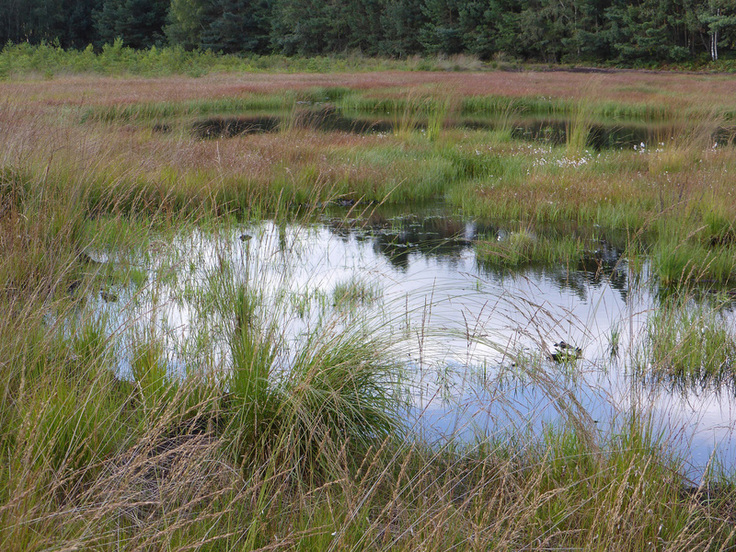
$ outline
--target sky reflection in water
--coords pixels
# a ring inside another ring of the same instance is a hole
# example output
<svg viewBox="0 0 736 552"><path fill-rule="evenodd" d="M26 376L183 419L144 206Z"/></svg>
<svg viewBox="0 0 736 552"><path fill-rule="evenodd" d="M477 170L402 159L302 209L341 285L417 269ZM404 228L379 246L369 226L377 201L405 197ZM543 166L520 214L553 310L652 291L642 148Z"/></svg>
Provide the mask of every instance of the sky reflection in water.
<svg viewBox="0 0 736 552"><path fill-rule="evenodd" d="M655 301L644 275L635 276L619 258L620 252L602 242L598 258L574 267L528 268L512 272L485 266L477 260L471 243L475 238L502 239L505 231L437 216L382 219L367 225L349 224L343 217L308 226L263 223L218 235L195 233L181 237L172 247L175 252L164 267L154 259L149 260L150 282L167 271L170 283L155 288L158 300L154 309L147 291L119 302L100 305L121 328L132 316L142 324L154 322L166 336L172 366L183 371L188 368L177 357L200 332L208 332L217 346L213 361L227 369L227 344L216 337L223 334L222 321L209 315L197 298L219 273L256 286L272 302L290 303L291 308L277 309L286 350L281 362L288 367L289 352L328 315L338 320L337 328L365 320L391 337L393 355L406 365L407 421L424 438L437 443L456 436L466 442L489 436L502 439L509 434L540 433L546 424L560 424L571 409L594 431L614 432L634 404L652 414L655 430L664 431L665 441L688 462L687 475L697 480L717 446L720 460L729 468L736 449L733 436L736 417L733 391L646 383L628 373L643 334L643 327ZM335 315L333 292L338 285L353 282L369 287L378 298L362 307ZM556 343L563 340L583 349L583 358L574 363L558 365L547 358ZM612 335L619 335L618 357L611 356Z"/></svg>

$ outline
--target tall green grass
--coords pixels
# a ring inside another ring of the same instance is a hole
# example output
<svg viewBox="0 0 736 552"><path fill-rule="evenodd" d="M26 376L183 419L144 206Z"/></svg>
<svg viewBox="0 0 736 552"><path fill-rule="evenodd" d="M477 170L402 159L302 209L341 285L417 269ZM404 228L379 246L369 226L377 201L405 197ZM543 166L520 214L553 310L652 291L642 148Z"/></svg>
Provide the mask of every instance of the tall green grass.
<svg viewBox="0 0 736 552"><path fill-rule="evenodd" d="M639 368L645 375L652 374L677 382L729 382L733 380L736 357L736 342L732 325L722 306L696 303L685 293L666 299L648 319Z"/></svg>
<svg viewBox="0 0 736 552"><path fill-rule="evenodd" d="M441 448L410 437L400 423L400 395L394 386L399 376L379 333L369 327L343 326L341 317L314 327L301 347L286 352L277 311L255 281L236 284L232 265L213 265L211 309L218 314L230 356L223 367L206 355L188 360L207 363L185 380L176 374L157 331L130 319L118 332L131 334L131 342L107 336L105 320L90 318L74 327L50 324L41 316L24 318L20 334L16 322L0 321L3 387L1 443L4 462L0 474L0 543L8 551L71 547L135 550L166 547L170 549L342 548L412 550L422 547L518 547L531 543L561 547L582 547L593 541L610 550L638 549L654 539L671 549L687 550L714 542L729 547L733 538L714 503L702 501L697 491L685 496L676 461L661 453L660 442L634 421L608 437L588 434L583 423L547 430L541 439L511 438ZM51 300L60 319L95 310L61 295ZM121 379L116 372L121 351L130 351L132 379ZM148 282L153 293L164 283ZM218 368L226 368L224 378L217 379ZM55 268L73 272L74 264ZM216 347L216 336L203 346Z"/></svg>
<svg viewBox="0 0 736 552"><path fill-rule="evenodd" d="M586 151L591 128L594 109L591 103L586 101L581 100L574 108L567 126L566 135L566 154L569 156L582 156Z"/></svg>
<svg viewBox="0 0 736 552"><path fill-rule="evenodd" d="M586 245L581 239L574 236L558 237L537 236L529 228L521 228L517 231L511 232L502 239L483 241L476 244L476 253L480 262L508 268L515 268L534 264L549 265L559 264L576 266L587 251Z"/></svg>

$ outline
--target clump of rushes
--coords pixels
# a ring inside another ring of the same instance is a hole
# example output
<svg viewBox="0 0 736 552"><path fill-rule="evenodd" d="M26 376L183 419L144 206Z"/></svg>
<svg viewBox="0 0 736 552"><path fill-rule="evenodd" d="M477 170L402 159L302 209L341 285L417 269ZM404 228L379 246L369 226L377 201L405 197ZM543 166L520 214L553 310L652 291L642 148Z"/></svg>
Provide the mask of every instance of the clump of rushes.
<svg viewBox="0 0 736 552"><path fill-rule="evenodd" d="M395 136L403 140L410 139L417 131L430 141L437 140L450 119L459 109L459 100L457 96L441 92L437 89L430 93L422 92L423 93L412 92L399 99L394 99L389 106L380 100L376 102L350 100L347 107L354 110L372 112L380 112L385 110L391 117L393 132Z"/></svg>
<svg viewBox="0 0 736 552"><path fill-rule="evenodd" d="M736 380L736 340L733 323L722 309L717 306L695 303L686 295L675 294L674 298L666 298L648 318L642 346L640 353L639 369L643 375L653 374L679 381L701 383L711 381L719 382Z"/></svg>
<svg viewBox="0 0 736 552"><path fill-rule="evenodd" d="M278 442L280 395L273 380L278 336L273 334L275 328L262 327L257 314L259 299L250 289L240 286L236 290L234 301L235 325L230 338L230 349L232 357L232 368L229 376L228 391L225 408L231 411L232 418L230 429L233 433L231 438L238 455L256 455L257 459L261 454L270 452Z"/></svg>
<svg viewBox="0 0 736 552"><path fill-rule="evenodd" d="M356 309L357 307L370 304L376 301L380 296L380 291L374 286L356 278L337 284L333 292L333 303L338 310L345 310L350 311Z"/></svg>
<svg viewBox="0 0 736 552"><path fill-rule="evenodd" d="M675 286L695 284L699 282L717 282L723 284L733 283L736 273L736 246L720 247L715 250L704 246L696 241L672 240L661 239L655 243L651 250L652 261L657 271L661 284L665 286Z"/></svg>
<svg viewBox="0 0 736 552"><path fill-rule="evenodd" d="M579 157L585 153L593 120L593 104L586 100L578 100L566 129L566 153L568 157Z"/></svg>
<svg viewBox="0 0 736 552"><path fill-rule="evenodd" d="M535 264L549 264L562 263L566 265L577 264L583 257L586 251L585 246L581 239L568 235L556 237L552 236L538 235L528 228L521 228L517 231L512 231L495 240L478 241L475 245L477 258L483 263L510 268Z"/></svg>
<svg viewBox="0 0 736 552"><path fill-rule="evenodd" d="M169 364L166 358L164 346L160 339L151 335L134 335L131 347L131 374L135 382L144 411L152 417L158 414L160 408L169 402L171 393L176 390L169 373Z"/></svg>
<svg viewBox="0 0 736 552"><path fill-rule="evenodd" d="M668 220L658 221L655 225L657 235L650 249L651 260L662 285L670 287L691 285L701 282L727 284L733 282L736 277L736 244L731 241L729 227L710 216L710 222L685 234L683 228Z"/></svg>
<svg viewBox="0 0 736 552"><path fill-rule="evenodd" d="M302 346L287 355L277 320L266 316L266 311L273 315L278 306L271 305L265 310L259 297L241 285L235 292L235 326L230 340L233 368L227 380L224 410L229 420L226 435L235 455L245 467L273 462L272 468L310 477L324 476L346 461L353 466L370 446L397 432L398 424L392 401L392 383L396 378L396 366L381 353L384 349L370 333L354 329L342 330L325 322L312 330Z"/></svg>

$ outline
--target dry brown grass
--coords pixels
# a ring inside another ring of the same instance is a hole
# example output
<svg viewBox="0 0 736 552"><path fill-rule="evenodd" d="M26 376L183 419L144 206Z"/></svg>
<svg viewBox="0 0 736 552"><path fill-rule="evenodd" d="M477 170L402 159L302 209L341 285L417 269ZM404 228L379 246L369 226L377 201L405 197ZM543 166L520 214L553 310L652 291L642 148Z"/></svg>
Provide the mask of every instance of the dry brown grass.
<svg viewBox="0 0 736 552"><path fill-rule="evenodd" d="M441 183L453 178L441 165L454 148L469 155L475 145L465 146L467 132L444 129L442 139L432 144L400 135L366 135L298 129L218 140L197 140L184 128L165 135L140 125L79 122L88 107L153 102L173 102L234 97L334 86L353 88L377 97L411 98L447 92L454 107L462 96L492 94L662 105L684 111L700 106L702 119L693 121L692 129L674 141L668 140L662 151L606 153L603 160L593 159L583 168L538 166L543 154L533 155L513 142L480 148L488 155L517 160L524 166L518 174L499 180L479 180L466 190L476 196L478 205L505 206L516 215L594 219L598 209L632 204L638 223L674 206L715 205L729 213L736 210L729 186L728 165L734 161L731 148L709 149L711 131L723 120L719 110L736 108L736 78L718 75L692 75L630 71L596 74L557 72L420 73L396 72L349 74L289 74L211 75L200 79L181 77L154 79L75 76L48 81L32 80L0 83L0 149L4 166L22 167L41 177L82 183L83 197L93 196L108 206L134 188L143 203L157 204L167 209L223 201L243 209L268 203L281 193L285 202L299 203L346 195L382 200L391 192L399 199L442 195ZM428 160L436 159L435 174L428 183ZM489 212L503 214L504 210L495 207Z"/></svg>
<svg viewBox="0 0 736 552"><path fill-rule="evenodd" d="M268 94L319 87L342 87L378 93L382 96L404 97L414 91L423 92L439 89L461 96L476 95L530 96L663 105L681 108L703 105L732 108L736 105L736 78L729 75L689 74L630 70L591 74L560 71L538 72L493 72L471 73L403 72L394 71L350 74L282 74L210 75L201 78L171 77L156 79L87 76L59 77L51 81L28 79L0 83L0 99L5 102L54 108L59 106L122 105L144 102L179 102L198 99L213 99L245 96L253 93Z"/></svg>

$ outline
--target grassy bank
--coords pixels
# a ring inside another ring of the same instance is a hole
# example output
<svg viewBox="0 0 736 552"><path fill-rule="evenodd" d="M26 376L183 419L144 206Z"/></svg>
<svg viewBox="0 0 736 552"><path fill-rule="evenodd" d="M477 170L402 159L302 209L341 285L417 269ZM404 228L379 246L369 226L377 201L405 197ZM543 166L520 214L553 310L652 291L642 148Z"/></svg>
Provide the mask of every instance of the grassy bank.
<svg viewBox="0 0 736 552"><path fill-rule="evenodd" d="M0 547L4 550L505 549L702 550L734 547L733 475L712 468L699 488L686 478L684 464L641 412L627 413L605 430L596 428L535 358L516 357L518 373L545 387L566 423L529 436L522 427L494 431L488 440L440 445L423 441L403 423L400 383L407 381L388 337L354 312L380 295L368 281L338 285L333 296L318 298L327 310L298 346L287 342L280 322L307 318L303 298L269 293L256 279L242 281L224 254L208 265L205 290L188 287L167 265L201 270L198 260L171 250L184 228L233 234L243 221L302 219L333 200L358 210L373 204L444 200L469 215L512 222L506 239L475 243L478 255L495 267L581 261L608 232L623 236L629 262L646 257L662 284L730 284L736 275L732 221L736 212L729 172L736 158L731 139L712 143L714 129L728 128L732 81L715 76L693 85L675 75L648 75L566 85L557 75L468 75L451 95L442 91L453 75L379 73L368 75L259 75L139 80L86 77L16 80L0 83L0 436ZM637 362L650 373L728 379L734 347L730 331L716 310L690 311L681 302L667 303L647 327ZM679 131L645 146L595 150L587 143L593 127L611 118L649 124L678 115ZM191 296L203 323L172 351L167 330L155 320L170 288ZM567 116L569 129L562 143L530 143L513 134L518 117ZM269 131L200 137L193 129L205 119L254 117L254 113L278 118ZM342 117L381 119L387 126L368 132L321 128L315 121L333 120ZM131 317L106 319L100 307L120 288L130 289ZM459 123L460 118L492 116L498 123L488 128ZM137 259L155 259L158 270L145 272Z"/></svg>
<svg viewBox="0 0 736 552"><path fill-rule="evenodd" d="M551 70L564 70L582 74L593 73L607 74L633 72L632 67L673 73L682 72L709 74L734 72L736 68L733 59L703 60L681 64L620 64L614 67L609 63L562 64L534 63L503 56L485 62L472 54L438 55L416 55L400 58L367 56L355 51L306 57L275 54L261 55L251 53L235 54L214 53L210 50L189 51L177 46L151 47L147 49L131 48L118 39L101 47L88 46L80 50L71 49L65 50L53 44L47 43L32 45L26 42L4 44L0 53L0 78L13 78L28 75L45 78L74 74L118 75L154 77L181 75L198 78L208 74L264 72L269 73L285 73L376 72L389 70L410 71L466 72L477 71L526 71L547 72Z"/></svg>
<svg viewBox="0 0 736 552"><path fill-rule="evenodd" d="M168 47L139 50L123 45L122 41L118 40L95 51L91 45L83 50L65 50L50 44L32 45L25 43L4 45L0 53L0 78L12 78L23 75L34 75L44 78L52 78L56 75L82 74L89 73L104 75L134 75L152 77L183 75L197 78L207 74L264 72L271 73L283 73L308 72L312 73L339 72L370 72L391 70L412 71L455 71L478 70L484 67L497 68L499 63L486 64L471 55L423 57L415 56L408 59L397 59L369 57L358 54L304 57L273 54L269 55L226 55L208 51L187 51L179 47ZM517 63L502 63L504 67L515 68Z"/></svg>

